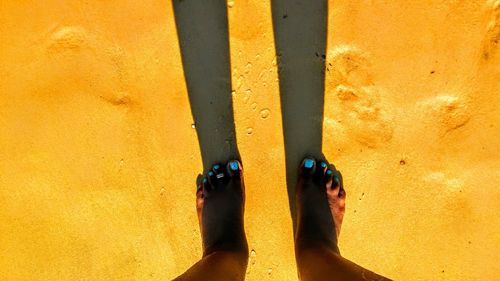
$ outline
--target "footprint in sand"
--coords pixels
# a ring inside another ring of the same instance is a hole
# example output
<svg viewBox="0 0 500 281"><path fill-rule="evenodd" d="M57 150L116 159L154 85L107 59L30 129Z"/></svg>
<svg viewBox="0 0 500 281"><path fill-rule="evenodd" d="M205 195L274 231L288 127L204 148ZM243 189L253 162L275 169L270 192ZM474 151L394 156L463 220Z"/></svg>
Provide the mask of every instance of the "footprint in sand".
<svg viewBox="0 0 500 281"><path fill-rule="evenodd" d="M392 138L393 132L392 120L390 116L382 106L380 99L380 92L383 90L374 85L374 80L371 69L371 63L368 56L360 50L351 46L338 46L328 52L326 65L328 74L326 84L329 89L328 96L325 100L332 100L327 106L332 108L325 110L325 125L330 128L325 129L328 131L343 131L358 142L369 147L376 147L388 142Z"/></svg>
<svg viewBox="0 0 500 281"><path fill-rule="evenodd" d="M78 51L87 46L88 40L88 35L85 29L79 26L68 26L64 27L61 27L55 30L51 35L48 44L47 49L50 53L54 54L61 53L69 51Z"/></svg>
<svg viewBox="0 0 500 281"><path fill-rule="evenodd" d="M469 106L465 98L455 95L440 95L427 99L423 100L418 103L419 112L422 112L425 118L424 122L432 124L440 124L439 128L441 136L449 132L457 129L467 124L471 117Z"/></svg>
<svg viewBox="0 0 500 281"><path fill-rule="evenodd" d="M50 94L55 98L59 95L63 96L68 94L77 93L92 95L113 106L128 106L131 102L129 77L126 64L126 54L120 46L111 43L95 33L81 26L60 26L51 32L46 41L46 47L47 55L43 64L44 72L48 75L46 81L53 86L47 87L53 89Z"/></svg>

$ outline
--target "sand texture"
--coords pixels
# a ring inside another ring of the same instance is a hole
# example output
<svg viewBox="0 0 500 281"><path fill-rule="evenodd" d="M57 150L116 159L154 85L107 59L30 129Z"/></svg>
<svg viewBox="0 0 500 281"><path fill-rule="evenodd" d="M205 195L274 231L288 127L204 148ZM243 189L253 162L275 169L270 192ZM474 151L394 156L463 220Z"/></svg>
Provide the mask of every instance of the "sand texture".
<svg viewBox="0 0 500 281"><path fill-rule="evenodd" d="M30 1L2 0L0 10L0 280L170 280L192 265L201 256L201 243L195 209L195 179L203 167L185 82L171 1ZM500 4L499 0L355 1L329 1L323 140L324 153L343 172L347 193L347 209L340 239L342 255L381 274L399 280L497 280L500 276L500 154L499 110L500 104ZM246 228L251 252L246 280L297 280L293 249L292 226L286 187L282 124L270 2L266 1L235 0L228 2L234 115L237 138L246 173Z"/></svg>

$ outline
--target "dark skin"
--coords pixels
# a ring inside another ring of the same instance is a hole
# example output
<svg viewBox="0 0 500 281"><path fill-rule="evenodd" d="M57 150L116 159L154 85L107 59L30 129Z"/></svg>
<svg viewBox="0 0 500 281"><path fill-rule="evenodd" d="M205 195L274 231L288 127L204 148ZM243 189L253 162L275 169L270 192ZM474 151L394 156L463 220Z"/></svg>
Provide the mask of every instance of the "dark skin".
<svg viewBox="0 0 500 281"><path fill-rule="evenodd" d="M297 222L295 233L295 249L300 280L379 280L383 278L343 258L340 254L337 244L345 208L345 194L340 173L325 161L305 159L299 168L296 189L289 189L295 185L295 168L304 155L321 155L324 83L324 57L326 46L328 0L272 0L271 4L276 50L279 66L279 76L289 194L292 203L295 198L296 212L291 215ZM231 74L226 0L173 0L173 4L190 102L205 167L217 159L238 158L237 146L232 113ZM244 186L241 162L233 160L226 163L215 164L205 175L199 183L196 202L203 243L203 258L175 280L244 280L248 261L248 248L244 230Z"/></svg>
<svg viewBox="0 0 500 281"><path fill-rule="evenodd" d="M203 244L203 258L175 280L244 280L248 259L248 248L243 224L244 210L244 183L242 173L242 166L239 161L234 160L224 164L217 164L201 179L197 189L196 204Z"/></svg>
<svg viewBox="0 0 500 281"><path fill-rule="evenodd" d="M344 212L346 194L342 182L342 177L333 165L329 165L326 161L317 161L312 158L306 158L299 169L299 178L296 190L297 214L298 222L296 232L295 251L300 280L306 281L339 280L390 280L365 269L342 257L338 248L337 241ZM244 280L248 259L248 248L243 226L244 204L244 187L242 166L239 161L233 160L224 165L216 164L201 181L198 188L196 203L203 241L204 253L202 259L175 280Z"/></svg>
<svg viewBox="0 0 500 281"><path fill-rule="evenodd" d="M297 218L298 222L296 232L295 250L299 279L304 281L341 280L389 280L362 267L342 257L339 250L337 242L344 213L346 193L344 189L341 173L325 161L317 161L313 158L305 158L299 170L299 175L296 190Z"/></svg>

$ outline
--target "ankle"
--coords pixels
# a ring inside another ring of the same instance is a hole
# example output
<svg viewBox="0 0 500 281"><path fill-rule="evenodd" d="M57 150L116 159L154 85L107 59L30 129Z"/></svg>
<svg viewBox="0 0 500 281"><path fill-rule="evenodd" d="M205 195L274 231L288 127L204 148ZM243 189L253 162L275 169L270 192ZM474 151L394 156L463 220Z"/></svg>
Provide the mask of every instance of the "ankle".
<svg viewBox="0 0 500 281"><path fill-rule="evenodd" d="M340 251L337 244L331 241L313 240L305 238L298 238L295 242L295 252L297 257L304 255L307 255L311 253L325 252L329 252L340 256Z"/></svg>
<svg viewBox="0 0 500 281"><path fill-rule="evenodd" d="M242 241L226 242L222 244L216 244L206 248L205 247L203 255L204 257L215 253L223 253L229 255L231 255L236 258L240 260L247 260L249 255L248 245L246 239Z"/></svg>
<svg viewBox="0 0 500 281"><path fill-rule="evenodd" d="M248 251L235 250L233 249L231 250L217 250L207 255L204 255L204 259L209 258L207 259L214 258L221 259L231 264L231 267L235 269L240 269L236 271L241 271L245 272L248 262L249 258L249 254Z"/></svg>

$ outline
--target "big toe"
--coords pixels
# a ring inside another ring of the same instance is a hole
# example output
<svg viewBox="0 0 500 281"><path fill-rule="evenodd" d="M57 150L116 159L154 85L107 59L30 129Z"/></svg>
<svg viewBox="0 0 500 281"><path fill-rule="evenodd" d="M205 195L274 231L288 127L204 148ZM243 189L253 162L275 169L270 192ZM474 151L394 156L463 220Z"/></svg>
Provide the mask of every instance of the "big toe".
<svg viewBox="0 0 500 281"><path fill-rule="evenodd" d="M316 170L316 160L312 157L306 157L302 162L299 168L299 176L305 178L311 178L314 174Z"/></svg>
<svg viewBox="0 0 500 281"><path fill-rule="evenodd" d="M240 178L242 171L242 165L240 161L236 160L232 160L228 162L227 165L226 170L227 168L227 174L230 176L228 177L236 178Z"/></svg>

